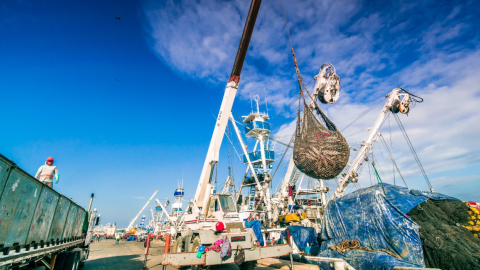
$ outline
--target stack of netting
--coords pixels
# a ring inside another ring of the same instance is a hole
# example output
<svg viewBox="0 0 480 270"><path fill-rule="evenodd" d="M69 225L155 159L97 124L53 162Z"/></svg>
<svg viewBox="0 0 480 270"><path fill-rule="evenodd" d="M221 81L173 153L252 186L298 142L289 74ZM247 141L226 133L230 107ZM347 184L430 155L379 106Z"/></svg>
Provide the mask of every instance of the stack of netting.
<svg viewBox="0 0 480 270"><path fill-rule="evenodd" d="M480 239L476 238L468 229L466 225L472 219L469 219L468 207L460 201L447 199L440 201L428 200L414 207L408 214L414 222L419 225L419 234L422 242L425 261L425 265L430 268L465 270L480 269Z"/></svg>
<svg viewBox="0 0 480 270"><path fill-rule="evenodd" d="M468 212L469 216L468 217L468 223L467 225L463 225L463 227L467 229L474 234L475 237L480 238L480 213L479 208L476 203L463 202L469 207Z"/></svg>

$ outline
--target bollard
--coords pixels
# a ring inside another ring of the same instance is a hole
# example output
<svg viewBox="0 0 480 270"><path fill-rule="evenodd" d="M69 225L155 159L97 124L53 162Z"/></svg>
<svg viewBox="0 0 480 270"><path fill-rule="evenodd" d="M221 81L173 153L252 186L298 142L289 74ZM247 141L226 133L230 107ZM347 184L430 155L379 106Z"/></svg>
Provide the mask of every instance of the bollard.
<svg viewBox="0 0 480 270"><path fill-rule="evenodd" d="M171 239L171 235L170 233L166 233L165 246L164 253L165 255L169 254L170 245Z"/></svg>
<svg viewBox="0 0 480 270"><path fill-rule="evenodd" d="M150 238L148 234L147 235L147 240L145 253L144 268L144 269L148 269L147 266L147 258L149 251Z"/></svg>

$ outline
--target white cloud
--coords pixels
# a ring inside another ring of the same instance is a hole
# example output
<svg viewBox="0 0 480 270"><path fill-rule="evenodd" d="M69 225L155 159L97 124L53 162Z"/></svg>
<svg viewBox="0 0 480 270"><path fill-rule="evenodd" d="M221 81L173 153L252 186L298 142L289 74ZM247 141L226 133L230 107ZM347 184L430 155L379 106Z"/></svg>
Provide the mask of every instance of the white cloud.
<svg viewBox="0 0 480 270"><path fill-rule="evenodd" d="M470 24L461 21L466 6L455 6L443 17L423 15L412 19L413 11L426 10L428 3L416 2L411 4L392 2L392 8L366 12L362 1L305 1L284 1L285 8L298 61L306 82L310 81L324 61L334 63L342 80L343 90L339 102L325 107L328 114L340 129L371 105L373 101L383 96L396 87L403 87L425 99L425 103L417 104L408 117L400 115L428 175L436 175L448 171L477 166L479 162L477 153L480 149L477 140L480 131L477 107L480 102L480 52L477 46L471 46L478 38ZM250 1L239 1L199 0L194 3L186 0L170 1L162 6L146 5L145 9L155 50L163 61L173 69L183 74L215 83L225 83L230 73ZM282 12L278 1L268 2L263 1L244 67L239 94L240 98L249 98L251 92L263 96L268 93L268 103L279 113L296 98L297 86ZM414 178L419 172L399 130L393 127L392 134L396 160L405 177ZM345 136L372 125L384 101L381 105L344 132ZM294 122L288 122L279 129L277 136L292 134L295 127ZM433 185L445 186L457 180L447 180L436 176L431 179ZM351 142L360 142L367 136L365 132L346 138ZM295 114L297 108L295 104L287 109L287 115ZM361 185L369 185L369 179L361 179ZM454 41L460 37L467 37L460 43ZM388 134L387 121L382 133ZM277 145L278 156L283 146ZM419 188L426 189L420 184L413 184ZM392 117L392 127L397 125ZM389 173L385 167L386 178Z"/></svg>

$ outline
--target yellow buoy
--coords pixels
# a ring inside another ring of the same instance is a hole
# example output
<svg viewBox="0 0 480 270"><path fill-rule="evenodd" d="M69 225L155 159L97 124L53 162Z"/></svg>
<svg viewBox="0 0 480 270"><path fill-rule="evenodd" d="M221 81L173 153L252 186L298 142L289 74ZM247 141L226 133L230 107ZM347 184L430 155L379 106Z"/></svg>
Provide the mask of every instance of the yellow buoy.
<svg viewBox="0 0 480 270"><path fill-rule="evenodd" d="M479 238L479 234L474 234L475 237Z"/></svg>
<svg viewBox="0 0 480 270"><path fill-rule="evenodd" d="M473 226L472 229L472 231L476 232L480 232L480 226Z"/></svg>
<svg viewBox="0 0 480 270"><path fill-rule="evenodd" d="M473 221L468 221L468 224L473 225L475 225L475 222Z"/></svg>
<svg viewBox="0 0 480 270"><path fill-rule="evenodd" d="M472 226L464 226L467 230L472 231L473 230Z"/></svg>

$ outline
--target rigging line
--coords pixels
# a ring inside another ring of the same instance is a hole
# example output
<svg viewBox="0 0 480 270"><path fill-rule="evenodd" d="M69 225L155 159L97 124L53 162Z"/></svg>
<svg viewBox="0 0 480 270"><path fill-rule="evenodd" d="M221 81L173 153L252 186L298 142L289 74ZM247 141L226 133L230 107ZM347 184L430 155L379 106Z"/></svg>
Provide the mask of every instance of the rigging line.
<svg viewBox="0 0 480 270"><path fill-rule="evenodd" d="M343 132L345 130L361 118L369 112L381 102L386 97L382 97L380 98L374 102L374 104L370 106L367 110L362 113L356 118L342 129L340 132Z"/></svg>
<svg viewBox="0 0 480 270"><path fill-rule="evenodd" d="M294 133L291 138L290 141L287 146L282 156L272 177L272 179L273 179L277 171L285 156L287 152L290 147L290 145L293 141L295 136L295 133Z"/></svg>
<svg viewBox="0 0 480 270"><path fill-rule="evenodd" d="M382 157L382 159L384 162L388 170L388 163L387 163L385 158L383 154L383 152L378 142L379 141L375 141L375 144L378 148ZM393 175L391 173L391 175L393 179Z"/></svg>
<svg viewBox="0 0 480 270"><path fill-rule="evenodd" d="M393 148L391 152L382 134L380 132L379 137L384 144L391 159L394 167L396 168L402 180L407 188L408 188L408 185L407 185L405 180L398 167L393 157Z"/></svg>
<svg viewBox="0 0 480 270"><path fill-rule="evenodd" d="M389 112L388 116L389 128L390 142L392 151L391 156L392 161L393 161L394 161L393 152L393 148L392 133L391 128L390 115L391 115ZM392 171L394 179L394 185L396 185L395 172L395 166L392 162ZM388 148L387 149L388 151Z"/></svg>
<svg viewBox="0 0 480 270"><path fill-rule="evenodd" d="M284 109L281 113L277 115L277 116L274 120L273 122L272 120L272 125L278 120L281 115L283 115L286 111L287 113L287 109ZM287 108L290 108L288 107L292 106L293 103L297 101L298 97L296 97L288 104Z"/></svg>
<svg viewBox="0 0 480 270"><path fill-rule="evenodd" d="M373 185L371 172L371 169L369 165L368 168L369 172L370 180L369 178L371 185L372 187ZM370 162L366 161L364 161L368 164Z"/></svg>
<svg viewBox="0 0 480 270"><path fill-rule="evenodd" d="M361 130L360 130L349 135L343 137L345 138L355 135L359 133L367 131L368 130L363 129Z"/></svg>
<svg viewBox="0 0 480 270"><path fill-rule="evenodd" d="M398 125L399 125L401 131L405 138L414 158L416 161L431 191L432 192L433 192L433 188L429 180L423 167L409 138L402 123L397 114L394 114L396 120Z"/></svg>
<svg viewBox="0 0 480 270"><path fill-rule="evenodd" d="M235 109L234 111L232 107L232 110L231 110L234 115L235 113L235 115L238 119L242 119L242 117L238 114L235 112ZM242 123L240 123L234 119L236 122L242 125L245 125Z"/></svg>
<svg viewBox="0 0 480 270"><path fill-rule="evenodd" d="M291 38L289 31L287 20L283 4L283 2L284 1L280 0L281 5L284 17L286 27L289 40L291 48L293 48L293 46Z"/></svg>
<svg viewBox="0 0 480 270"><path fill-rule="evenodd" d="M376 165L375 168L377 170L377 174L379 170L382 177L380 179L384 178L382 179L386 180L386 178L381 168L381 166L378 166L378 170ZM377 162L377 158L375 157L373 153L372 154L372 158L375 164L381 165Z"/></svg>
<svg viewBox="0 0 480 270"><path fill-rule="evenodd" d="M238 153L234 145L233 144L233 143L230 138L230 135L229 137L227 133L227 138L229 142L232 146L238 157L240 161L242 161L239 154Z"/></svg>
<svg viewBox="0 0 480 270"><path fill-rule="evenodd" d="M225 134L226 135L228 140L232 146L236 153L240 161L242 161L242 158L241 160L240 156L237 151L233 143L230 138L230 137L227 133L226 131ZM216 118L212 113L212 115L216 120ZM227 125L228 127L228 124Z"/></svg>

